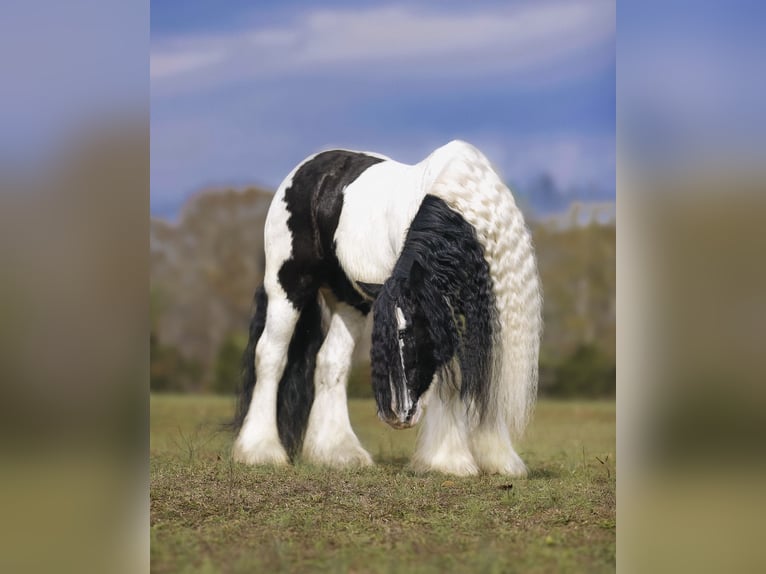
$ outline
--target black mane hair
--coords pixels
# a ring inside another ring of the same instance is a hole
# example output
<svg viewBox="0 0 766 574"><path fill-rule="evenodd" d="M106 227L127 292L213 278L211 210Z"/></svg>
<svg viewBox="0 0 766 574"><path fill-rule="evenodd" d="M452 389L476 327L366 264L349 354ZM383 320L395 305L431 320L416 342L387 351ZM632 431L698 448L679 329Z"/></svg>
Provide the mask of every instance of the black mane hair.
<svg viewBox="0 0 766 574"><path fill-rule="evenodd" d="M442 200L434 196L426 195L408 231L403 249L391 276L384 285L374 305L374 321L371 360L374 380L386 381L392 364L398 361L396 304L412 305L415 335L419 361L431 361L444 383L460 385L460 398L476 409L482 419L489 405L489 386L494 334L499 330L491 277L482 246L478 240L474 228ZM386 384L377 384L375 390L379 407L385 409L391 404L390 387ZM430 356L424 358L423 351L428 351Z"/></svg>

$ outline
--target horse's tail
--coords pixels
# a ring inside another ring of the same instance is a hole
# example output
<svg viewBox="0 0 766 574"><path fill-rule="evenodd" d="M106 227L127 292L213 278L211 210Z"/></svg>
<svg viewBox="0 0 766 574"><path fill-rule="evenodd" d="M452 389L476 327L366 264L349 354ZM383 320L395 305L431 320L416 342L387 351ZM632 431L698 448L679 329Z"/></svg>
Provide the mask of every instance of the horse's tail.
<svg viewBox="0 0 766 574"><path fill-rule="evenodd" d="M280 440L291 459L300 451L308 423L309 414L314 398L314 374L317 354L324 339L321 305L318 296L309 301L302 310L289 346L286 366L279 384L277 403L277 423ZM256 382L255 349L265 327L268 304L268 298L263 285L255 293L255 310L250 325L248 342L243 358L242 382L234 424L235 429L241 428L247 415Z"/></svg>
<svg viewBox="0 0 766 574"><path fill-rule="evenodd" d="M256 382L255 357L255 349L265 327L267 313L268 299L265 289L262 284L256 291L254 297L254 312L250 322L248 343L242 357L242 378L235 416L232 426L235 431L241 429L248 411Z"/></svg>

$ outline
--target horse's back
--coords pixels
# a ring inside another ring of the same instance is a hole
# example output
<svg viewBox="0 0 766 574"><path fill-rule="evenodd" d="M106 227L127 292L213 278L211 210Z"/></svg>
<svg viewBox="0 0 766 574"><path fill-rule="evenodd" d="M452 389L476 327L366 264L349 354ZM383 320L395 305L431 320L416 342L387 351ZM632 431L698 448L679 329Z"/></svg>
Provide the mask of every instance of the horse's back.
<svg viewBox="0 0 766 574"><path fill-rule="evenodd" d="M390 160L371 166L343 191L344 205L335 235L336 251L339 261L351 279L368 283L383 283L390 275L402 248L407 230L422 200L424 193L421 180L422 172L417 165L413 166Z"/></svg>
<svg viewBox="0 0 766 574"><path fill-rule="evenodd" d="M337 299L363 309L363 298L353 286L336 252L337 244L336 233L341 217L347 210L345 203L345 190L375 165L389 163L387 159L377 154L344 150L329 150L309 157L297 166L281 184L272 201L264 230L264 244L266 252L266 287L272 291L280 289L299 308L322 287L330 287Z"/></svg>
<svg viewBox="0 0 766 574"><path fill-rule="evenodd" d="M435 193L434 183L447 168L456 162L465 165L478 162L488 167L489 163L474 146L459 140L453 140L433 152L421 162L411 165L389 160L371 166L344 190L344 204L335 236L338 258L351 279L368 283L382 283L389 277L400 254L409 228L426 194Z"/></svg>
<svg viewBox="0 0 766 574"><path fill-rule="evenodd" d="M309 156L289 174L276 193L266 221L265 244L267 255L267 275L280 275L280 284L290 298L308 296L317 284L306 279L307 274L326 282L328 274L344 278L344 289L356 282L383 283L390 275L402 249L408 229L426 194L437 195L474 227L495 275L502 299L508 278L515 270L508 269L507 250L508 233L526 235L523 219L510 193L483 154L472 145L460 140L454 140L436 150L418 164L407 165L374 153L345 150L332 150ZM529 252L520 255L527 260Z"/></svg>

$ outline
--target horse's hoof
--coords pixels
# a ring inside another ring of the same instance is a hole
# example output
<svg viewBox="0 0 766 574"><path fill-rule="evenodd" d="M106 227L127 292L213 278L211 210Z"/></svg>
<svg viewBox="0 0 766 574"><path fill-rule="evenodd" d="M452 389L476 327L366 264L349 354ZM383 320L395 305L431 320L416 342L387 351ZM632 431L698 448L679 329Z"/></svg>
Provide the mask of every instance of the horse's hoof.
<svg viewBox="0 0 766 574"><path fill-rule="evenodd" d="M374 465L373 461L370 455L364 451L351 455L347 455L331 458L327 461L327 465L337 468L370 467Z"/></svg>
<svg viewBox="0 0 766 574"><path fill-rule="evenodd" d="M496 457L481 459L477 460L482 471L487 474L498 474L510 477L519 478L525 478L528 473L527 467L521 458L514 452L501 457Z"/></svg>
<svg viewBox="0 0 766 574"><path fill-rule="evenodd" d="M337 468L360 467L372 466L374 464L371 455L360 446L355 446L318 451L315 449L310 449L304 450L304 456L307 461L313 464Z"/></svg>
<svg viewBox="0 0 766 574"><path fill-rule="evenodd" d="M284 466L289 464L289 458L281 443L272 441L262 441L257 443L245 446L238 442L233 446L232 457L234 461L254 466L260 465Z"/></svg>
<svg viewBox="0 0 766 574"><path fill-rule="evenodd" d="M522 461L520 466L515 462L499 468L482 468L482 471L487 474L496 474L506 476L512 478L526 478L528 474L527 468Z"/></svg>
<svg viewBox="0 0 766 574"><path fill-rule="evenodd" d="M411 468L417 473L434 472L457 476L474 476L479 473L479 469L473 460L468 458L460 458L446 461L425 461L416 459L412 461Z"/></svg>
<svg viewBox="0 0 766 574"><path fill-rule="evenodd" d="M521 459L517 459L519 460L512 461L504 467L497 473L507 476L517 478L526 478L528 473L528 469Z"/></svg>

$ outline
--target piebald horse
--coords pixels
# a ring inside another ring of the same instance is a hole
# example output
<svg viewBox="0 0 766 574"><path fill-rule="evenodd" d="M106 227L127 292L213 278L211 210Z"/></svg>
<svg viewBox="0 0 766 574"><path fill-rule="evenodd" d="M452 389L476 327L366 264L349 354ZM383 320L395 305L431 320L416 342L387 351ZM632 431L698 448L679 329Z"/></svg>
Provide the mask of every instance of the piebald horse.
<svg viewBox="0 0 766 574"><path fill-rule="evenodd" d="M353 432L348 415L346 387L353 351L372 310L371 374L379 418L395 428L408 428L421 421L412 468L464 476L490 472L523 477L528 470L512 445L526 427L536 397L541 319L541 296L535 257L528 229L511 193L479 150L464 141L452 141L413 166L374 153L333 150L312 155L297 166L277 189L267 216L264 232L266 261L263 285L257 290L236 420L238 431L232 456L243 463L284 465L301 455L305 461L331 466L370 465L373 460Z"/></svg>

